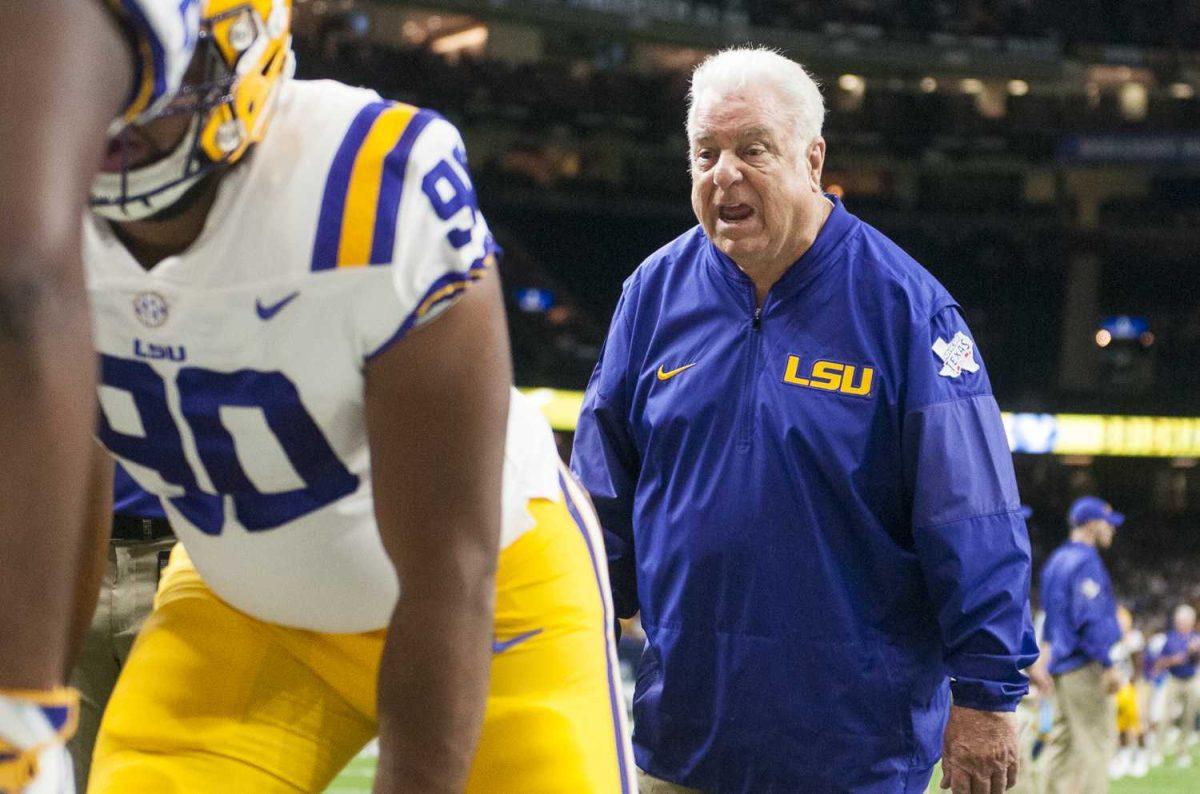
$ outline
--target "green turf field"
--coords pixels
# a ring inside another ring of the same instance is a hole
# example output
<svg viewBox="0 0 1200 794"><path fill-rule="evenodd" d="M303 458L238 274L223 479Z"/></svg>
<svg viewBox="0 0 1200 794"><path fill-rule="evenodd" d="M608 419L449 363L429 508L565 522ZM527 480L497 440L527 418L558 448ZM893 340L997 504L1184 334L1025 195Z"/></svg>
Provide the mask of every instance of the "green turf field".
<svg viewBox="0 0 1200 794"><path fill-rule="evenodd" d="M1200 791L1200 750L1193 750L1193 757L1198 764L1188 769L1178 769L1169 764L1153 769L1148 776L1139 780L1128 778L1112 783L1111 794L1195 794ZM326 794L359 794L370 791L375 761L370 757L361 757L354 760L328 790ZM929 792L938 792L937 783L937 775L929 788Z"/></svg>
<svg viewBox="0 0 1200 794"><path fill-rule="evenodd" d="M1200 747L1192 750L1193 760L1198 763L1187 769L1178 769L1169 761L1165 764L1151 770L1147 776L1141 779L1125 778L1111 783L1110 794L1195 794L1200 791ZM940 778L940 772L936 772L926 794L935 794L942 791L937 785Z"/></svg>

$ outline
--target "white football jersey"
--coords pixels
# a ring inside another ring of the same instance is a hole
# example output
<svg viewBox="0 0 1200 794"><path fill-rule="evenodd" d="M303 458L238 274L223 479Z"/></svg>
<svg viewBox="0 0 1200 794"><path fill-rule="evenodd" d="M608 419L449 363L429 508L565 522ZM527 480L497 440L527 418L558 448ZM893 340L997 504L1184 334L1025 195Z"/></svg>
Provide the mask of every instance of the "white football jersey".
<svg viewBox="0 0 1200 794"><path fill-rule="evenodd" d="M101 219L89 216L85 223L84 257L101 365L100 438L144 489L160 496L172 525L207 584L227 602L262 620L327 632L360 632L386 626L399 591L394 570L381 544L374 518L363 402L364 365L373 356L443 309L494 260L496 247L477 205L460 136L451 124L430 111L383 101L374 92L325 81L285 84L271 129L245 162L224 177L201 237L185 252L144 271ZM533 525L525 506L531 498L561 499L554 437L540 413L514 390L510 413L504 475L503 547Z"/></svg>
<svg viewBox="0 0 1200 794"><path fill-rule="evenodd" d="M132 92L121 120L127 122L152 116L173 98L191 61L198 38L200 19L200 0L104 0L126 31L134 50L135 73Z"/></svg>

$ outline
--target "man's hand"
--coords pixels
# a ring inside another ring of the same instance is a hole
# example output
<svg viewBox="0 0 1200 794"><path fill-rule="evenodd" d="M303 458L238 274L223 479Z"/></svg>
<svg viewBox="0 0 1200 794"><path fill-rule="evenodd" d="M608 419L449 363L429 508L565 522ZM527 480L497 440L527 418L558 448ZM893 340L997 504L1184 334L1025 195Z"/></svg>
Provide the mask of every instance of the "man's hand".
<svg viewBox="0 0 1200 794"><path fill-rule="evenodd" d="M1040 660L1027 670L1030 681L1037 689L1039 697L1046 698L1054 695L1054 685L1053 678Z"/></svg>
<svg viewBox="0 0 1200 794"><path fill-rule="evenodd" d="M941 789L952 789L953 794L1001 794L1016 783L1019 765L1018 738L1015 718L1012 713L982 711L953 705L944 735Z"/></svg>
<svg viewBox="0 0 1200 794"><path fill-rule="evenodd" d="M1104 670L1102 681L1102 688L1105 695L1114 695L1122 688L1122 682L1119 674L1115 667L1109 667Z"/></svg>
<svg viewBox="0 0 1200 794"><path fill-rule="evenodd" d="M1154 673L1159 674L1167 670L1172 667L1186 662L1186 654L1177 654L1175 655L1161 657L1154 663Z"/></svg>

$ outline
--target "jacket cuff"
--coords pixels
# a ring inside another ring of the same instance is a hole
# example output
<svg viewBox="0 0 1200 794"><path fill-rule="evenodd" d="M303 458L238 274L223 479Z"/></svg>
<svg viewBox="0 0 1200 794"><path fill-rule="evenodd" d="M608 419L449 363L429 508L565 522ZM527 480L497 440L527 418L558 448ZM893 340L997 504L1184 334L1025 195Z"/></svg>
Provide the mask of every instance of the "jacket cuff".
<svg viewBox="0 0 1200 794"><path fill-rule="evenodd" d="M982 711L1003 712L1015 711L1019 702L1028 693L1028 683L1017 684L986 681L975 679L952 678L950 684L954 705Z"/></svg>

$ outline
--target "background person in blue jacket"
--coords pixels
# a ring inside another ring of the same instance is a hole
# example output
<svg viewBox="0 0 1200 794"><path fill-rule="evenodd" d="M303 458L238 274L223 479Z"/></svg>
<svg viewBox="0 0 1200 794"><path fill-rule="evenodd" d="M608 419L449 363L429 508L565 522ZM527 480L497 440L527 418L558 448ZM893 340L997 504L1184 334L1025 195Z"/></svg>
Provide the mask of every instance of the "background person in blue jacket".
<svg viewBox="0 0 1200 794"><path fill-rule="evenodd" d="M694 72L688 121L693 207L700 224L648 258L627 281L586 396L572 463L594 499L605 526L614 599L621 617L639 612L649 640L637 676L634 741L642 791L795 792L922 792L940 752L954 792L1002 792L1016 777L1017 751L1012 711L1028 686L1023 670L1037 655L1028 608L1030 552L1005 434L984 367L953 297L895 244L821 192L823 101L803 67L769 51L742 49L714 55Z"/></svg>
<svg viewBox="0 0 1200 794"><path fill-rule="evenodd" d="M1052 554L1042 569L1040 595L1046 614L1044 634L1049 650L1049 670L1054 679L1056 710L1047 748L1046 775L1046 794L1108 791L1108 769L1116 744L1116 714L1115 695L1122 683L1109 653L1122 636L1111 582L1097 549L1110 548L1116 528L1124 522L1124 516L1096 496L1078 498L1069 509L1070 539Z"/></svg>
<svg viewBox="0 0 1200 794"><path fill-rule="evenodd" d="M1158 671L1165 671L1169 674L1165 681L1166 724L1170 723L1171 716L1177 707L1180 715L1179 734L1175 749L1177 766L1190 767L1192 762L1188 744L1196 731L1197 712L1200 708L1200 680L1197 676L1197 666L1200 661L1200 633L1195 632L1196 612L1189 604L1182 604L1176 607L1172 617L1172 630L1168 632L1156 666Z"/></svg>

